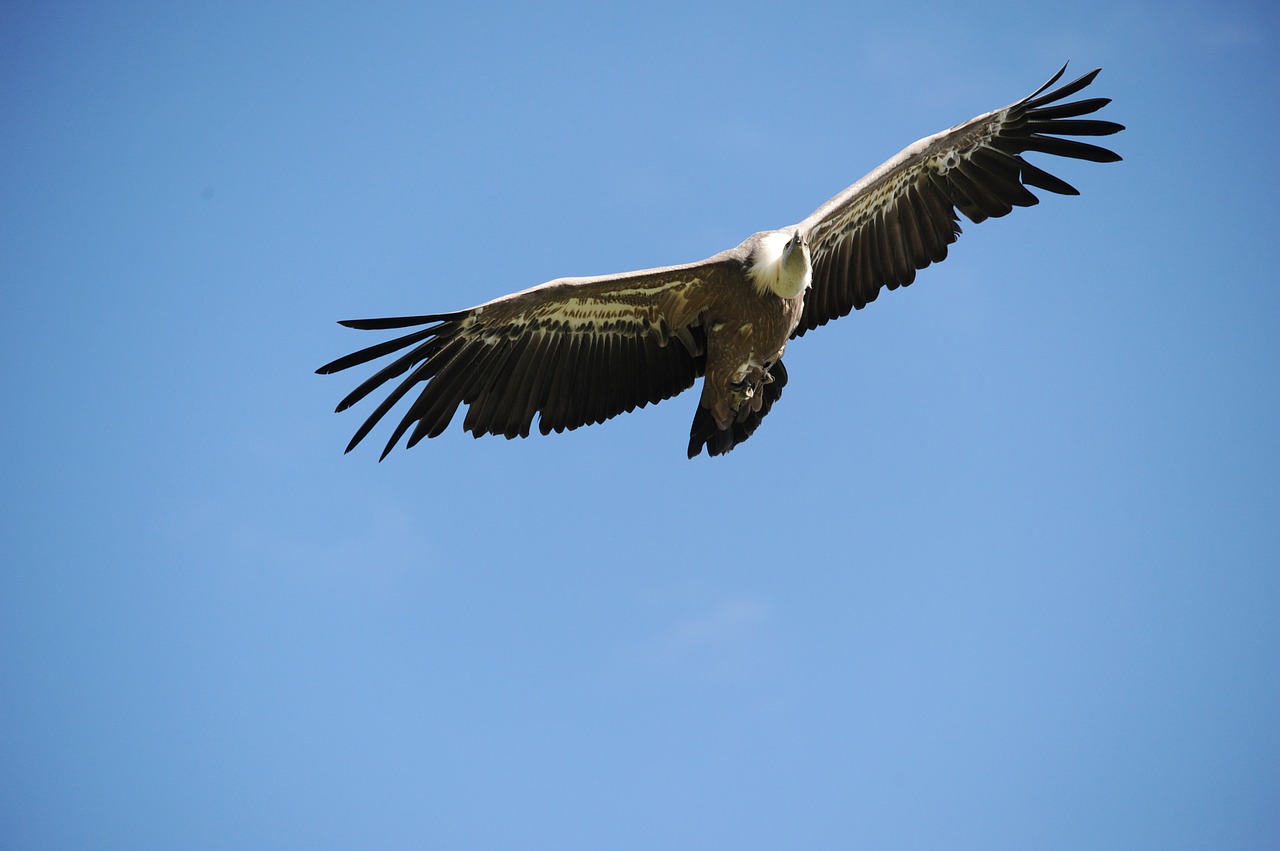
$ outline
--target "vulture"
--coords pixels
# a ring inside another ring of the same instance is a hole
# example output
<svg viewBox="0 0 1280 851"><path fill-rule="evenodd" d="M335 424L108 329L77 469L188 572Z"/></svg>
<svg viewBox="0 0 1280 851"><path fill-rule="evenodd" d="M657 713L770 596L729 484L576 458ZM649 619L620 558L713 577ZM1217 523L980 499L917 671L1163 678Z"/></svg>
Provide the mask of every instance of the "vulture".
<svg viewBox="0 0 1280 851"><path fill-rule="evenodd" d="M535 419L541 434L576 429L676 395L703 381L690 433L687 456L725 454L750 437L788 384L783 358L788 342L874 301L882 289L911 285L918 270L943 259L961 231L959 214L975 224L1039 202L1032 188L1063 195L1080 194L1073 186L1026 160L1026 154L1043 154L1099 162L1120 161L1112 150L1072 138L1106 136L1124 129L1120 124L1089 117L1111 101L1100 97L1067 100L1092 84L1100 68L1053 90L1065 67L1029 96L912 144L825 203L797 224L752 234L739 245L697 262L600 276L560 278L459 311L340 322L348 328L380 331L412 329L323 365L316 372L327 375L384 358L390 359L338 403L340 413L386 385L390 389L351 437L348 453L405 397L411 398L387 439L380 461L408 434L407 447L443 433L461 406L467 407L462 427L474 435L529 436Z"/></svg>

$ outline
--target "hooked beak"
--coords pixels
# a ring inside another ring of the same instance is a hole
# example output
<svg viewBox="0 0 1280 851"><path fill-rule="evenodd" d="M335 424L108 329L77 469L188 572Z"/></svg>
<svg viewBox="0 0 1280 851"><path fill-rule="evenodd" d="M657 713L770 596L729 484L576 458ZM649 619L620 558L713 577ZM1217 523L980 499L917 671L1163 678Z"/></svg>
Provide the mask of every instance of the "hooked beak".
<svg viewBox="0 0 1280 851"><path fill-rule="evenodd" d="M795 230L792 237L785 246L785 253L789 254L798 247L803 244L803 240L799 231L800 230Z"/></svg>

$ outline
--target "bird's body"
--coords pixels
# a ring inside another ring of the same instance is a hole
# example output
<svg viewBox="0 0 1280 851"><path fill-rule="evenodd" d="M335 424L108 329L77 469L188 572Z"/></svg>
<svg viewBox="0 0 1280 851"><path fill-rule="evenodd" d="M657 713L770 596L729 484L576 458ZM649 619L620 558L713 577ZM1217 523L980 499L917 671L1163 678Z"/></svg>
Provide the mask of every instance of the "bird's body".
<svg viewBox="0 0 1280 851"><path fill-rule="evenodd" d="M1022 152L1035 151L1097 161L1120 159L1105 148L1046 134L1107 135L1123 128L1110 122L1077 119L1109 102L1098 98L1049 106L1091 83L1097 71L1041 97L1063 71L1026 99L917 142L832 199L796 226L755 234L736 247L696 263L598 277L560 279L454 313L343 322L350 327L369 329L424 327L331 362L317 371L328 374L407 349L346 397L337 409L342 411L388 381L409 373L369 416L348 445L348 452L412 389L422 387L387 442L383 458L408 431L408 445L443 432L461 404L468 406L463 428L477 435L528 436L535 416L542 434L598 422L684 391L701 376L705 380L690 435L689 454L722 454L748 438L780 395L788 377L781 360L789 340L874 300L881 288L911 284L917 270L942 259L960 231L957 210L976 223L1037 202L1027 185L1062 194L1076 194L1071 186L1023 160Z"/></svg>

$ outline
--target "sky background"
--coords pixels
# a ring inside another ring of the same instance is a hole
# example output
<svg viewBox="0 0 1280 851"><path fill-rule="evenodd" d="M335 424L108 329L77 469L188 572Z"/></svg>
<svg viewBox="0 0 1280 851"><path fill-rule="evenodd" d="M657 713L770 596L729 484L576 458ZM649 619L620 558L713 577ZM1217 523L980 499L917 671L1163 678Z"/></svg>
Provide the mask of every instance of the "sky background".
<svg viewBox="0 0 1280 851"><path fill-rule="evenodd" d="M1280 12L1272 2L1019 3L644 4L640 7L358 3L5 3L0 10L0 383L6 410L0 425L0 845L6 848L881 849L1277 848L1280 844L1280 214ZM589 429L531 440L473 439L459 429L376 463L385 428L348 457L341 450L369 408L331 413L362 373L317 377L315 367L382 336L339 328L337 319L460 309L550 279L699 260L757 231L793 223L911 141L1022 97L1070 59L1072 76L1103 65L1091 93L1116 99L1101 117L1125 123L1116 165L1036 160L1083 191L976 227L912 285L791 345L787 393L752 439L725 458L685 460L693 393Z"/></svg>

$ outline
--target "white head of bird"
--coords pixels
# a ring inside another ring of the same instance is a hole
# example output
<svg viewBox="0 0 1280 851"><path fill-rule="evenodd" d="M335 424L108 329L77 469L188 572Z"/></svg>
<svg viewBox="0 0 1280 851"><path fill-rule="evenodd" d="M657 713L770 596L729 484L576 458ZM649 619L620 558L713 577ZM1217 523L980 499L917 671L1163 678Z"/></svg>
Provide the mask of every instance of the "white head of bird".
<svg viewBox="0 0 1280 851"><path fill-rule="evenodd" d="M799 230L769 232L760 236L752 252L748 274L760 294L769 292L786 299L795 298L810 286L812 277L809 245Z"/></svg>

